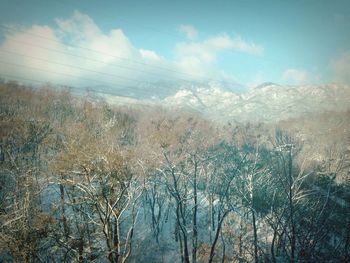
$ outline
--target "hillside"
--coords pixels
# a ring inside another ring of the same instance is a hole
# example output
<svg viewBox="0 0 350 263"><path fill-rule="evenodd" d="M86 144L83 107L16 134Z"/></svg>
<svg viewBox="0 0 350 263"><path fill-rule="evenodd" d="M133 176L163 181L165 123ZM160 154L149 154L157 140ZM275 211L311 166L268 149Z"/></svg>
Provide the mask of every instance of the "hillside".
<svg viewBox="0 0 350 263"><path fill-rule="evenodd" d="M12 82L0 85L1 124L0 165L0 260L7 262L35 262L40 261L59 262L141 262L211 262L266 261L285 262L296 258L300 261L345 262L349 260L348 218L350 198L349 194L349 112L336 112L314 113L266 124L253 124L221 123L199 114L155 106L150 107L114 106L95 96L73 96L66 90L56 91L52 86L35 89ZM280 88L268 86L250 93L270 92ZM239 95L241 100L249 100L257 97Z"/></svg>
<svg viewBox="0 0 350 263"><path fill-rule="evenodd" d="M320 85L292 86L284 86L272 83L266 83L244 91L238 92L226 85L216 82L206 84L186 83L179 85L163 83L161 84L150 84L147 88L140 91L132 89L134 93L132 97L127 93L120 93L118 97L111 94L104 95L100 93L108 102L119 104L128 103L148 105L153 105L158 104L171 108L197 112L201 113L210 118L222 121L227 121L232 120L244 122L272 122L289 118L298 117L309 113L313 113L329 111L345 111L349 109L350 93L350 86L338 84ZM166 93L161 92L166 89Z"/></svg>

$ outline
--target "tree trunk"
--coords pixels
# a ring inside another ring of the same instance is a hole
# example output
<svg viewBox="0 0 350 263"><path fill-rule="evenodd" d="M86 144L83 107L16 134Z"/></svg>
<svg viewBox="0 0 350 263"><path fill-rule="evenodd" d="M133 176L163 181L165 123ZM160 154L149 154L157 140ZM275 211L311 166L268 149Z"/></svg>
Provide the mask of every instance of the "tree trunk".
<svg viewBox="0 0 350 263"><path fill-rule="evenodd" d="M80 237L78 241L78 250L79 256L78 258L79 262L83 262L83 257L84 245L84 241L83 237Z"/></svg>
<svg viewBox="0 0 350 263"><path fill-rule="evenodd" d="M177 222L180 229L182 233L183 239L183 254L184 262L186 263L190 263L189 257L188 244L187 234L186 229L182 226L180 216L183 220L184 219L183 216L181 202L179 199L178 202L176 212ZM181 216L180 214L181 212Z"/></svg>
<svg viewBox="0 0 350 263"><path fill-rule="evenodd" d="M208 217L209 221L208 223L209 237L209 241L211 245L212 241L212 229L214 229L214 222L213 224L214 219L213 216L214 218L213 211L213 199L212 194L209 194L209 219Z"/></svg>
<svg viewBox="0 0 350 263"><path fill-rule="evenodd" d="M258 253L258 248L257 231L256 222L255 213L254 209L251 210L252 214L253 224L254 240L254 253L255 263L258 263L259 262Z"/></svg>
<svg viewBox="0 0 350 263"><path fill-rule="evenodd" d="M208 263L212 263L213 261L214 255L216 244L218 240L222 224L224 220L224 219L228 213L228 211L227 210L221 218L221 216L220 209L218 212L218 223L216 233L214 238L214 242L212 244L209 259Z"/></svg>
<svg viewBox="0 0 350 263"><path fill-rule="evenodd" d="M66 240L68 239L69 235L69 230L66 217L65 208L65 199L64 188L62 184L59 185L60 191L60 201L62 212L62 218L64 234Z"/></svg>
<svg viewBox="0 0 350 263"><path fill-rule="evenodd" d="M197 162L195 162L194 173L193 192L194 190L194 200L193 219L193 226L192 245L192 263L196 263L196 257L198 240L197 223L197 211L198 207L197 184Z"/></svg>
<svg viewBox="0 0 350 263"><path fill-rule="evenodd" d="M226 250L226 246L222 231L220 231L222 246L222 258L221 263L224 263L225 261Z"/></svg>
<svg viewBox="0 0 350 263"><path fill-rule="evenodd" d="M291 263L294 263L295 261L296 240L296 232L294 220L294 212L293 195L293 191L292 184L293 186L292 167L292 158L291 147L289 150L289 162L288 166L289 180L289 198L290 214L291 234Z"/></svg>
<svg viewBox="0 0 350 263"><path fill-rule="evenodd" d="M181 261L183 263L184 261L184 256L182 239L180 231L178 231L177 234L179 242L180 249Z"/></svg>
<svg viewBox="0 0 350 263"><path fill-rule="evenodd" d="M274 229L273 236L271 244L271 249L270 247L271 255L272 263L276 263L275 248L275 243L277 235L277 230Z"/></svg>
<svg viewBox="0 0 350 263"><path fill-rule="evenodd" d="M187 236L185 233L183 237L184 239L184 262L186 263L190 263L189 257L188 244L187 246L188 239L187 241Z"/></svg>
<svg viewBox="0 0 350 263"><path fill-rule="evenodd" d="M118 263L119 261L120 254L119 243L119 224L117 219L115 219L114 223L113 244L113 248L115 255L115 261L113 262Z"/></svg>
<svg viewBox="0 0 350 263"><path fill-rule="evenodd" d="M241 259L243 251L242 246L243 246L242 242L243 234L242 235L243 229L242 218L240 218L240 224L239 239L239 255Z"/></svg>

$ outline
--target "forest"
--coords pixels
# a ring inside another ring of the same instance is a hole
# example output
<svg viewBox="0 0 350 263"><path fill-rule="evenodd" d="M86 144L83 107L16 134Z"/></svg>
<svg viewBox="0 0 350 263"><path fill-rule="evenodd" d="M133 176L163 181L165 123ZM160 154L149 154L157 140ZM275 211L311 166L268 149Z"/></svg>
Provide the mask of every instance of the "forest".
<svg viewBox="0 0 350 263"><path fill-rule="evenodd" d="M83 96L73 95L68 88L57 89L48 85L40 88L34 88L13 82L3 82L0 87L0 262L192 262L350 262L350 112L321 112L272 123L239 123L234 121L218 122L196 113L168 109L164 107L128 106L111 105L96 95L87 93Z"/></svg>

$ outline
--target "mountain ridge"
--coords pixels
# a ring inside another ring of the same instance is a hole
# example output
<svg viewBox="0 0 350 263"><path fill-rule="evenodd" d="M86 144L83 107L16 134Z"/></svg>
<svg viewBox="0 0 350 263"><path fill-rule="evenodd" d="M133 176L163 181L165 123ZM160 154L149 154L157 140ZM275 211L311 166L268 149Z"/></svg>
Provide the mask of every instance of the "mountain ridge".
<svg viewBox="0 0 350 263"><path fill-rule="evenodd" d="M139 96L136 90L133 96L124 95L121 91L120 96L104 96L108 102L119 104L129 103L149 105L159 105L175 109L199 112L208 117L219 120L258 121L268 122L280 120L298 116L307 113L323 111L338 111L347 110L350 106L350 85L332 83L320 85L308 85L292 86L282 85L270 82L263 83L253 88L248 89L244 92L234 92L234 87L228 87L217 82L207 83L208 84L188 83L173 84L166 86L150 85L147 89L143 89L144 94Z"/></svg>

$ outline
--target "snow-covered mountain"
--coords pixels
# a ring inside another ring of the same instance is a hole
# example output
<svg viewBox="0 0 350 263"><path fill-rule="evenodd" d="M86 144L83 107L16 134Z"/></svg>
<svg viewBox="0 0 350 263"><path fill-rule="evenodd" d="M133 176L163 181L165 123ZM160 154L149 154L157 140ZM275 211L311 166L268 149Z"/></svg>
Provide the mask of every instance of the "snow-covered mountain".
<svg viewBox="0 0 350 263"><path fill-rule="evenodd" d="M146 105L150 105L161 104L162 106L199 112L207 116L220 120L255 121L274 121L298 116L306 113L335 110L336 111L342 111L350 108L350 86L338 84L294 86L284 86L273 83L264 83L254 88L247 89L244 92L242 87L231 87L228 85L217 82L212 82L207 84L189 83L181 83L177 85L173 83L160 83L147 86L139 89L125 89L125 91L119 91L118 96L109 95L105 98L110 102L115 103L132 103Z"/></svg>

